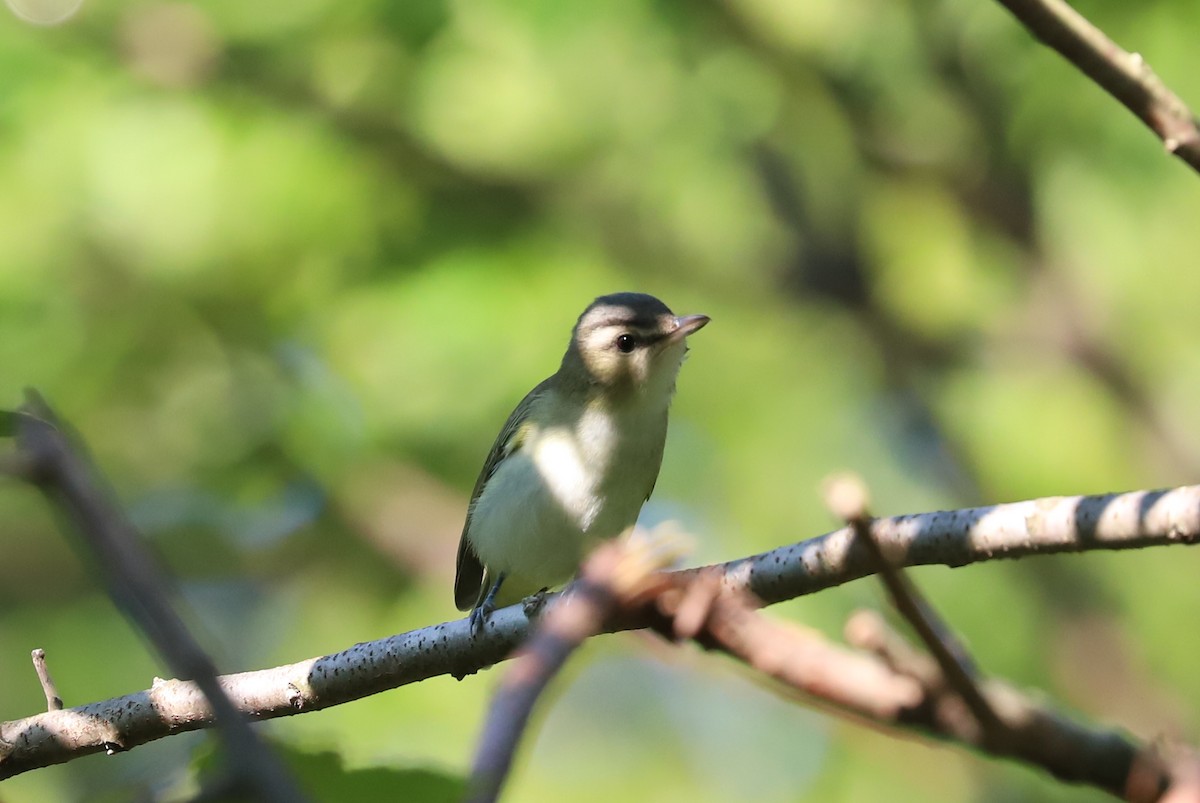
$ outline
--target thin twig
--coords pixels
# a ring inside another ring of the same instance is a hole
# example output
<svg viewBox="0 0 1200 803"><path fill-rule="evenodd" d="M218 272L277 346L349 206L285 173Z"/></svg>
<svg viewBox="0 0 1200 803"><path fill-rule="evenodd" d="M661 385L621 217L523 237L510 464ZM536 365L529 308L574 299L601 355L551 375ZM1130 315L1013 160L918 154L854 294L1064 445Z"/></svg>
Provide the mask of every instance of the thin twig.
<svg viewBox="0 0 1200 803"><path fill-rule="evenodd" d="M998 0L1036 36L1058 52L1132 112L1159 136L1169 151L1200 173L1200 129L1195 116L1184 102L1162 82L1141 56L1124 50L1063 0Z"/></svg>
<svg viewBox="0 0 1200 803"><path fill-rule="evenodd" d="M718 590L717 594L684 592L683 600L707 599L710 603L699 628L692 634L702 645L726 652L766 675L807 695L815 701L872 721L891 723L899 722L904 712L921 704L921 688L912 679L892 672L878 660L833 643L818 631L798 624L775 620L757 611L757 602L748 594ZM659 609L676 622L685 609L683 605L675 607L665 595ZM704 576L689 584L693 587L705 585Z"/></svg>
<svg viewBox="0 0 1200 803"><path fill-rule="evenodd" d="M522 647L493 698L473 762L468 794L465 799L471 803L487 803L497 799L510 770L515 752L536 701L573 651L589 636L597 632L611 609L613 599L602 586L582 579L573 584L569 595L558 597L546 612L541 625L535 629L528 643Z"/></svg>
<svg viewBox="0 0 1200 803"><path fill-rule="evenodd" d="M1116 730L1107 730L1073 720L1051 707L1038 695L1026 693L996 678L981 683L981 691L1011 736L999 743L983 744L981 731L963 706L956 690L949 687L935 660L911 647L874 612L856 614L847 625L847 638L852 645L877 655L882 666L899 676L918 681L923 691L922 704L905 710L894 722L879 720L881 724L917 728L939 737L975 747L998 756L1014 758L1044 769L1061 780L1089 784L1110 794L1144 803L1157 800L1170 778L1165 764L1157 758L1154 747L1136 743L1132 738ZM1148 796L1126 798L1135 780Z"/></svg>
<svg viewBox="0 0 1200 803"><path fill-rule="evenodd" d="M964 646L915 586L888 558L872 532L873 520L868 511L867 493L859 478L846 475L830 479L826 484L827 504L852 527L858 542L869 550L878 567L878 575L885 587L895 608L913 628L936 661L947 681L971 711L982 732L984 742L990 744L1006 738L1007 731L978 686L978 671Z"/></svg>
<svg viewBox="0 0 1200 803"><path fill-rule="evenodd" d="M669 620L654 627L669 636L676 629L671 619L683 613L689 597L710 602L695 640L707 647L720 649L821 704L853 717L891 728L910 728L998 756L1017 758L1067 781L1089 784L1113 795L1122 796L1134 766L1142 767L1148 788L1165 788L1166 773L1149 748L1141 747L1119 733L1075 722L1021 691L997 681L987 681L979 691L1013 738L989 741L932 659L902 645L899 635L875 636L875 643L885 643L904 656L901 660L919 668L911 674L872 654L835 645L817 631L773 620L757 610L757 601L743 593L726 589L714 596L709 588L693 594L685 577L671 575L675 588L661 594L657 607ZM689 582L692 586L708 584L704 574ZM859 618L860 636L870 623Z"/></svg>
<svg viewBox="0 0 1200 803"><path fill-rule="evenodd" d="M475 756L467 798L472 803L488 803L497 799L510 770L515 752L536 701L573 651L588 637L599 632L618 604L625 604L645 593L651 573L661 567L672 552L666 536L648 534L634 542L624 538L600 545L585 561L578 580L548 608L530 637L514 657L514 663L494 695Z"/></svg>
<svg viewBox="0 0 1200 803"><path fill-rule="evenodd" d="M46 698L48 711L57 711L63 709L63 700L59 695L47 667L44 648L35 648L31 654L33 665Z"/></svg>
<svg viewBox="0 0 1200 803"><path fill-rule="evenodd" d="M30 390L26 409L16 422L17 450L30 461L30 480L72 521L86 551L94 558L112 599L143 632L173 671L182 677L192 678L210 706L234 775L261 799L282 803L306 799L276 756L259 740L220 684L213 664L173 608L167 579L114 498L103 479L86 458L82 445L69 439L57 417L40 396ZM101 745L109 754L127 748L119 733L109 731ZM8 738L0 732L0 765Z"/></svg>

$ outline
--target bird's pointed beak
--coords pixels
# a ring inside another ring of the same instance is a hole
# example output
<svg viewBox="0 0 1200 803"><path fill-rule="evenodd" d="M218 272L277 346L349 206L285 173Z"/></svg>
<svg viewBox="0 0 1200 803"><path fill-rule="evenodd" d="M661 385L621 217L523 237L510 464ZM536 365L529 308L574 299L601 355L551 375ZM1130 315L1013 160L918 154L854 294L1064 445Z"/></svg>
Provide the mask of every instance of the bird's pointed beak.
<svg viewBox="0 0 1200 803"><path fill-rule="evenodd" d="M682 316L675 318L675 327L668 336L668 340L672 342L677 342L687 337L705 326L710 320L709 316L701 314Z"/></svg>

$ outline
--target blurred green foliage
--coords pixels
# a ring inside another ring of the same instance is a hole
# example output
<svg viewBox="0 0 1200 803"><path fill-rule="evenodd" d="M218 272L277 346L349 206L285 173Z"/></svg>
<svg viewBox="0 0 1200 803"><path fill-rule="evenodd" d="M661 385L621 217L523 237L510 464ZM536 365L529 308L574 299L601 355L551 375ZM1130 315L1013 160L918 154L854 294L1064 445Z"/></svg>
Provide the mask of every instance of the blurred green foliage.
<svg viewBox="0 0 1200 803"><path fill-rule="evenodd" d="M555 368L574 318L595 295L629 288L657 294L677 311L712 315L681 376L666 460L645 520L680 518L698 537L695 562L728 559L818 534L833 526L815 491L822 476L849 467L867 478L877 514L1193 482L1200 467L1200 430L1188 415L1200 389L1197 179L1128 114L989 2L782 0L552 2L548 0L293 0L287 3L7 0L0 41L0 409L36 385L84 435L138 522L175 573L197 629L227 672L288 662L452 617L453 556L468 492L498 426L527 389ZM951 749L889 737L789 704L717 659L623 635L590 642L546 698L510 786L511 800L1085 800L1095 795ZM1183 548L913 572L989 670L1149 738L1164 732L1195 738L1200 709L1195 650L1178 621L1200 605L1200 555ZM68 705L139 690L164 669L113 608L30 489L0 485L0 719L18 719L41 707L28 650L42 646ZM318 796L442 798L468 763L497 669L459 682L443 678L265 727L298 758ZM4 801L126 800L188 784L196 734L22 775L0 787ZM1186 98L1200 98L1194 48L1200 4L1096 4L1080 6ZM772 609L836 633L854 607L884 605L873 583L861 582Z"/></svg>

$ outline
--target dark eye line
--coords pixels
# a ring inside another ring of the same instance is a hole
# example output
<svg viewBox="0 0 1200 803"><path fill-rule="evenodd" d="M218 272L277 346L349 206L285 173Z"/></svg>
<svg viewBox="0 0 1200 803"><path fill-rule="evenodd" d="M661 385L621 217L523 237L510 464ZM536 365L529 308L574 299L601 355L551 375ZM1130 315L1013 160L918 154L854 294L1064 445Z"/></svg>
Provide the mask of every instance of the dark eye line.
<svg viewBox="0 0 1200 803"><path fill-rule="evenodd" d="M660 332L646 332L638 333L626 331L621 333L614 341L616 347L624 353L630 353L636 346L650 346L666 338L668 334Z"/></svg>

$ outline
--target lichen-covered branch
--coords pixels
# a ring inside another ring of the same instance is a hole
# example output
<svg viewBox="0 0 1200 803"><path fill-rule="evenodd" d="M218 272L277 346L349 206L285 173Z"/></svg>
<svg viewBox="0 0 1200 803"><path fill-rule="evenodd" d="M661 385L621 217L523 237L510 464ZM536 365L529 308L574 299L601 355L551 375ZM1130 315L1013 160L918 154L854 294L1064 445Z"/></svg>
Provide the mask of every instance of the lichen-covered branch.
<svg viewBox="0 0 1200 803"><path fill-rule="evenodd" d="M894 566L942 565L958 567L989 560L1059 553L1132 549L1179 543L1193 544L1200 540L1200 485L1171 489L1088 496L1052 497L1014 503L875 519L870 527L875 541L883 547ZM748 589L766 603L774 603L848 582L874 572L874 563L866 546L855 542L853 530L848 527L809 540L723 565L728 586Z"/></svg>

